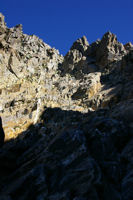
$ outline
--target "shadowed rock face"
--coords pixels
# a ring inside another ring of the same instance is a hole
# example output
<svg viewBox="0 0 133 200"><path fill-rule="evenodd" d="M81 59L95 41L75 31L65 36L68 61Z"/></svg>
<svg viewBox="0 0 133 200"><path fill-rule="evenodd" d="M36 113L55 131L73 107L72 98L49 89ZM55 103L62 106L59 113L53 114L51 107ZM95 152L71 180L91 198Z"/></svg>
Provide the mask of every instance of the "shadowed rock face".
<svg viewBox="0 0 133 200"><path fill-rule="evenodd" d="M22 199L36 199L60 200L65 199L71 200L78 199L97 199L133 199L132 187L130 188L132 184L132 156L133 150L132 146L133 136L131 129L128 124L121 120L117 120L110 117L108 110L100 110L96 112L90 112L85 114L73 111L64 111L59 108L47 108L41 116L42 123L30 127L16 139L5 144L0 153L0 198L11 199L15 200Z"/></svg>
<svg viewBox="0 0 133 200"><path fill-rule="evenodd" d="M2 126L2 120L0 116L0 148L4 143L5 134Z"/></svg>
<svg viewBox="0 0 133 200"><path fill-rule="evenodd" d="M67 54L63 57L56 49L52 48L34 35L30 36L23 33L21 24L9 29L4 20L4 16L0 13L0 113L2 118L5 135L5 143L0 149L0 200L44 200L86 200L90 199L99 200L133 200L132 185L133 181L132 177L133 153L133 82L133 46L130 42L124 45L119 43L115 35L109 32L105 33L102 39L90 44L85 36L75 41ZM0 141L2 145L4 141L4 134L0 120L1 133L0 131Z"/></svg>

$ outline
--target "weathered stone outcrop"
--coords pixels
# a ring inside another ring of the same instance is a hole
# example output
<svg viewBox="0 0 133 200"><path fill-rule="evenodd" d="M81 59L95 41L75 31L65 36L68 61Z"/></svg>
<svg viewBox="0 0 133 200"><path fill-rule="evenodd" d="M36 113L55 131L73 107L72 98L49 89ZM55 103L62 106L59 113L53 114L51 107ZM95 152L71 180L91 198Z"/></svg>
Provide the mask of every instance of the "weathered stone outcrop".
<svg viewBox="0 0 133 200"><path fill-rule="evenodd" d="M34 122L36 120L41 108L39 107L43 104L40 100L50 102L49 96L53 94L48 94L49 89L53 93L54 93L53 85L52 84L54 77L56 77L58 64L62 61L63 57L59 55L59 52L51 47L35 36L30 36L23 34L22 29L22 25L18 25L10 29L6 27L4 22L4 18L1 14L1 26L5 31L1 40L0 53L0 89L1 93L0 104L0 109L3 120L3 123L7 139L16 136L20 132L29 126L29 124Z"/></svg>
<svg viewBox="0 0 133 200"><path fill-rule="evenodd" d="M109 64L116 61L120 60L122 56L126 54L126 51L124 47L121 43L117 41L117 39L115 35L109 32L107 32L103 37L99 44L99 45L96 52L96 59L99 66L100 64L100 67L108 67Z"/></svg>
<svg viewBox="0 0 133 200"><path fill-rule="evenodd" d="M75 41L69 51L64 57L55 49L46 44L35 35L27 35L23 33L22 24L9 29L4 20L4 16L0 13L0 113L3 123L1 127L3 126L5 133L5 143L0 149L0 200L44 200L100 200L113 200L133 200L132 185L133 181L132 177L133 153L133 87L133 46L130 42L124 45L119 42L114 34L108 32L100 39L90 45L85 36ZM0 134L0 142L4 143L4 136L2 139Z"/></svg>
<svg viewBox="0 0 133 200"><path fill-rule="evenodd" d="M125 47L120 43L117 40L116 36L109 32L104 35L101 41L99 40L92 44L89 44L85 36L74 42L70 50L65 57L61 56L57 50L52 48L34 35L30 36L22 33L22 25L18 25L12 28L7 28L4 20L4 16L1 14L1 26L2 31L0 37L0 97L1 95L0 104L0 110L3 120L3 124L6 136L6 140L17 136L21 131L25 130L31 124L37 122L44 106L49 107L60 107L67 110L71 109L86 112L90 109L96 109L99 107L105 107L111 104L109 102L118 102L117 95L120 96L123 90L123 84L115 84L111 86L110 81L102 81L107 77L113 82L119 79L125 79L123 75L118 75L124 71L127 64L129 69L129 56L131 59L132 45L127 43ZM111 91L116 91L115 87L120 89L116 92L111 92Z"/></svg>
<svg viewBox="0 0 133 200"><path fill-rule="evenodd" d="M132 186L132 168L130 168L132 164L132 155L133 151L132 144L133 136L131 132L131 128L124 121L112 118L108 116L109 112L102 109L96 112L89 112L85 114L73 111L64 111L59 108L46 108L41 117L42 123L32 126L15 140L7 143L0 152L0 173L1 177L0 182L0 198L7 200L30 199L42 199L57 200L66 199L70 200L79 199L116 199L133 199Z"/></svg>

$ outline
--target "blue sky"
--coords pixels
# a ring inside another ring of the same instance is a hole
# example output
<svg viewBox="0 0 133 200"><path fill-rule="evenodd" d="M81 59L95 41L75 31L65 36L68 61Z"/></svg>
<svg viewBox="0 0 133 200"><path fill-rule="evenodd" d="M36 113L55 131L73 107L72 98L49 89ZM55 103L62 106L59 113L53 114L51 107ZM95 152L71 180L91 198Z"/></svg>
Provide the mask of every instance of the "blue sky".
<svg viewBox="0 0 133 200"><path fill-rule="evenodd" d="M85 35L90 43L91 43L97 39L102 37L105 32L110 31L117 35L118 40L123 43L126 43L130 41L133 43L133 0L1 0L0 5L0 10L5 16L8 27L12 27L18 24L23 24L23 29L24 33L30 34L34 34L38 36L51 46L59 49L60 53L65 55L75 40Z"/></svg>

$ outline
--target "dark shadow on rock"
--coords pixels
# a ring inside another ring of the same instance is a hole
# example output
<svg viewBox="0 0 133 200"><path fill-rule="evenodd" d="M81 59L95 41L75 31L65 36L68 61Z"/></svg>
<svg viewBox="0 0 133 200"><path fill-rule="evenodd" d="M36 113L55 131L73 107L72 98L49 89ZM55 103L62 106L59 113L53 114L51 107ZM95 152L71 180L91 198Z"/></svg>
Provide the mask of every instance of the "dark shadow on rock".
<svg viewBox="0 0 133 200"><path fill-rule="evenodd" d="M2 147L4 143L5 134L2 126L2 118L0 116L0 147Z"/></svg>
<svg viewBox="0 0 133 200"><path fill-rule="evenodd" d="M17 138L6 143L0 150L0 199L5 198L5 200L25 200L30 198L32 200L38 199L55 200L71 200L89 199L98 200L127 199L126 196L128 191L129 200L133 198L132 188L128 190L128 183L133 181L131 178L133 149L132 146L133 136L129 129L128 125L121 121L110 118L106 110L101 109L96 112L89 112L84 114L76 111L66 111L59 108L47 108L45 110L40 118L40 123L31 126Z"/></svg>

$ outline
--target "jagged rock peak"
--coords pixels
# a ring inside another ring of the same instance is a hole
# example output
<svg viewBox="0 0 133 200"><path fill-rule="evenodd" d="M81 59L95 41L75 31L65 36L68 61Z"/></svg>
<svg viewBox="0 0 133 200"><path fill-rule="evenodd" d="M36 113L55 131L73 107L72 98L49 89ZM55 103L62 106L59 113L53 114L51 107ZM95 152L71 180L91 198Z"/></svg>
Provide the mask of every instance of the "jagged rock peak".
<svg viewBox="0 0 133 200"><path fill-rule="evenodd" d="M108 48L106 49L114 51L114 53L119 53L117 52L122 53L124 51L125 51L124 45L118 41L116 35L110 32L108 32L104 34L101 40L101 42L100 46L102 46L102 48Z"/></svg>
<svg viewBox="0 0 133 200"><path fill-rule="evenodd" d="M89 45L89 44L87 40L86 36L84 36L80 38L75 41L72 46L70 50L76 49L82 52L82 53L86 50Z"/></svg>
<svg viewBox="0 0 133 200"><path fill-rule="evenodd" d="M116 35L110 32L108 32L104 34L101 40L101 42L100 42L96 51L96 57L97 63L98 65L103 67L108 66L108 64L112 63L112 62L120 60L126 53L126 50L123 44L117 41L117 39Z"/></svg>
<svg viewBox="0 0 133 200"><path fill-rule="evenodd" d="M105 97L102 96L100 92L103 86L101 81L107 68L109 72L113 69L127 68L125 64L132 66L132 53L126 51L126 50L122 44L118 42L116 36L108 31L103 37L102 40L99 40L89 45L86 37L84 36L75 41L71 48L65 57L61 56L57 50L51 47L34 35L22 34L22 25L17 25L11 28L3 28L0 24L0 102L0 111L3 121L3 126L5 129L6 139L8 139L15 136L26 129L29 124L37 122L39 116L43 109L43 106L49 107L60 107L67 110L76 110L86 112L86 110L91 108L96 109L104 105L108 97L106 91L104 91ZM4 17L1 13L1 22L4 26ZM128 62L123 58L127 53L130 53L127 58ZM123 59L122 64L121 63L122 57ZM19 125L19 128L15 128ZM115 80L116 75L114 75Z"/></svg>
<svg viewBox="0 0 133 200"><path fill-rule="evenodd" d="M16 31L22 32L23 28L22 24L19 24L14 27Z"/></svg>
<svg viewBox="0 0 133 200"><path fill-rule="evenodd" d="M78 39L77 42L79 42L84 45L87 46L90 44L88 42L86 36L82 36L84 37Z"/></svg>
<svg viewBox="0 0 133 200"><path fill-rule="evenodd" d="M4 28L5 26L6 28L5 18L3 14L1 12L0 14L0 26Z"/></svg>
<svg viewBox="0 0 133 200"><path fill-rule="evenodd" d="M133 49L133 44L130 42L129 42L124 45L124 46L127 51Z"/></svg>
<svg viewBox="0 0 133 200"><path fill-rule="evenodd" d="M107 32L103 35L102 40L110 41L112 41L110 42L117 41L117 38L115 34L114 34L109 31Z"/></svg>
<svg viewBox="0 0 133 200"><path fill-rule="evenodd" d="M109 32L104 35L102 39L89 45L85 36L75 42L70 50L65 57L59 55L58 51L52 48L34 35L29 35L21 33L22 29L21 25L11 28L7 28L0 25L0 116L2 120L0 135L0 177L0 200L26 200L30 198L32 200L59 200L63 199L68 200L84 200L91 199L96 200L101 199L128 200L133 199L133 192L132 188L133 178L133 172L132 168L133 162L133 55L132 44L127 44L124 46L118 42L116 36ZM4 26L4 19L1 15L1 22ZM3 146L4 134L6 143ZM17 139L9 141L12 137Z"/></svg>

